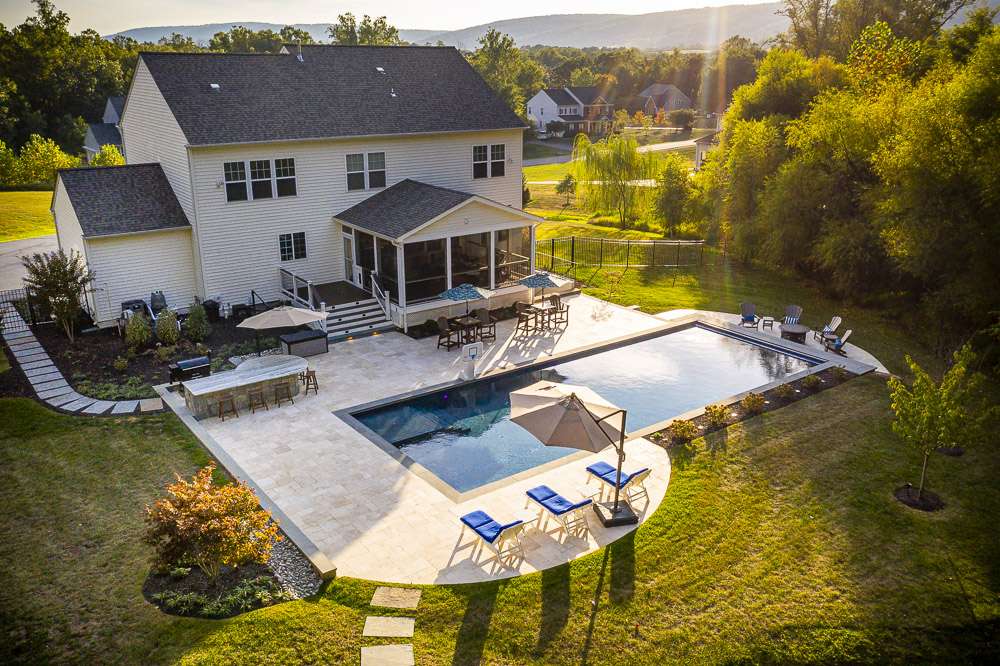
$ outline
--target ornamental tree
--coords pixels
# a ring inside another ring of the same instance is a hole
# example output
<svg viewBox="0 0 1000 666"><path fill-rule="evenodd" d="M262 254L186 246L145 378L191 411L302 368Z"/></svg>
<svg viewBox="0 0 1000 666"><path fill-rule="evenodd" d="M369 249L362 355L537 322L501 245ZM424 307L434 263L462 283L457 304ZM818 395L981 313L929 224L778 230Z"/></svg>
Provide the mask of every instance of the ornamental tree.
<svg viewBox="0 0 1000 666"><path fill-rule="evenodd" d="M106 144L101 146L100 150L94 157L90 165L94 167L111 166L121 166L125 164L125 160L118 148L112 144Z"/></svg>
<svg viewBox="0 0 1000 666"><path fill-rule="evenodd" d="M48 303L56 323L61 326L71 342L75 340L75 322L81 308L80 300L87 286L93 282L94 276L89 270L81 254L73 250L67 254L62 249L47 253L36 253L21 258L26 274L23 279L26 286L37 298Z"/></svg>
<svg viewBox="0 0 1000 666"><path fill-rule="evenodd" d="M215 466L210 464L197 472L190 482L177 475L176 482L167 486L167 496L146 507L146 541L156 549L155 561L158 568L195 564L210 578L215 579L223 565L235 567L249 563L267 563L273 544L282 538L268 511L261 507L252 489L243 482L224 485L214 485L212 478Z"/></svg>
<svg viewBox="0 0 1000 666"><path fill-rule="evenodd" d="M892 424L893 431L907 444L919 452L923 459L917 497L921 499L926 480L927 463L931 454L940 448L952 446L967 446L984 435L984 422L994 413L996 408L985 409L982 390L983 376L969 370L976 356L967 345L954 354L954 362L939 384L907 354L906 361L914 377L912 384L908 386L897 377L890 378L888 385L895 419Z"/></svg>
<svg viewBox="0 0 1000 666"><path fill-rule="evenodd" d="M576 180L572 173L567 173L560 182L556 185L555 190L557 194L564 195L566 196L565 206L569 205L571 196L575 194L576 188Z"/></svg>

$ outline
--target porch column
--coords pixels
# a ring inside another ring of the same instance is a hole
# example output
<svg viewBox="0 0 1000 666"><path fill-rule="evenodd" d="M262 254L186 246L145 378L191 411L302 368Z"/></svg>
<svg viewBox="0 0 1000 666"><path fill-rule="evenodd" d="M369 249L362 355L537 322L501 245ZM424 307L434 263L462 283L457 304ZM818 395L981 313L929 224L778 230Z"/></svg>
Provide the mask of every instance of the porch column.
<svg viewBox="0 0 1000 666"><path fill-rule="evenodd" d="M489 260L490 290L494 290L496 288L495 279L495 257L496 231L491 231L489 234Z"/></svg>
<svg viewBox="0 0 1000 666"><path fill-rule="evenodd" d="M447 273L446 278L446 289L452 289L452 266L451 237L445 237L446 255L446 269Z"/></svg>
<svg viewBox="0 0 1000 666"><path fill-rule="evenodd" d="M536 246L536 225L530 225L530 270L529 274L535 274L535 262L536 254L535 250Z"/></svg>
<svg viewBox="0 0 1000 666"><path fill-rule="evenodd" d="M396 245L397 265L398 302L401 307L405 307L406 300L405 285L406 284L405 269L404 244Z"/></svg>

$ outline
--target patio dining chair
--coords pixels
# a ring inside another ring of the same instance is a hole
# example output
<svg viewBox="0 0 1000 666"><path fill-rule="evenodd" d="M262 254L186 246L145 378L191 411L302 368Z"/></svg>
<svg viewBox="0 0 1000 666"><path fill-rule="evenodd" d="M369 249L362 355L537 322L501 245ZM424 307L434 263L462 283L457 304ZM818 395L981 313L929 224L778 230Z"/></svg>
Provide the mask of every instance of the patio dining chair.
<svg viewBox="0 0 1000 666"><path fill-rule="evenodd" d="M588 498L578 502L573 503L544 484L526 491L527 499L540 506L540 511L555 519L567 535L574 531L584 531L588 529L584 508L592 504L593 500Z"/></svg>
<svg viewBox="0 0 1000 666"><path fill-rule="evenodd" d="M550 298L550 303L555 307L555 311L551 315L551 320L554 325L568 324L568 317L569 305L563 304L559 294L553 294Z"/></svg>
<svg viewBox="0 0 1000 666"><path fill-rule="evenodd" d="M756 305L752 303L740 303L740 326L757 328L759 318L756 312Z"/></svg>
<svg viewBox="0 0 1000 666"><path fill-rule="evenodd" d="M478 322L477 329L477 336L479 340L485 341L487 340L492 341L496 341L496 324L493 320L487 308L479 308L474 311L474 315Z"/></svg>
<svg viewBox="0 0 1000 666"><path fill-rule="evenodd" d="M438 329L438 334L437 349L444 347L449 351L460 344L458 337L460 331L453 329L445 316L439 316L436 321Z"/></svg>
<svg viewBox="0 0 1000 666"><path fill-rule="evenodd" d="M785 309L785 315L783 321L784 324L791 325L799 324L803 311L803 307L796 305L788 305Z"/></svg>
<svg viewBox="0 0 1000 666"><path fill-rule="evenodd" d="M518 302L514 304L518 319L515 331L515 335L523 333L527 335L534 333L537 327L537 313L531 307L524 303Z"/></svg>
<svg viewBox="0 0 1000 666"><path fill-rule="evenodd" d="M501 563L506 558L519 555L523 559L524 553L520 538L526 526L524 520L518 520L505 524L501 524L484 511L477 510L460 517L463 526L462 531L463 536L467 527L479 537L479 542L494 552Z"/></svg>
<svg viewBox="0 0 1000 666"><path fill-rule="evenodd" d="M824 326L821 331L813 331L813 336L815 340L822 341L824 340L826 334L836 333L835 332L842 322L842 318L839 316L833 316L828 324Z"/></svg>

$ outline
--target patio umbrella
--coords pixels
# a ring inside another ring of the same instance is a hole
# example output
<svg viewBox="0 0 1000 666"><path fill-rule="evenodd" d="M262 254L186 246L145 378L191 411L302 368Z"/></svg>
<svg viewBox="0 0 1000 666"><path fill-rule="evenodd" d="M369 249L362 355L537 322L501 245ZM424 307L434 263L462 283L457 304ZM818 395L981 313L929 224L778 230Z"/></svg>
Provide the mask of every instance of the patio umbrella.
<svg viewBox="0 0 1000 666"><path fill-rule="evenodd" d="M537 272L519 280L518 283L531 289L541 289L541 296L544 300L544 290L547 288L555 288L561 286L547 273L541 272Z"/></svg>
<svg viewBox="0 0 1000 666"><path fill-rule="evenodd" d="M618 454L616 481L621 478L621 470L625 455L624 448L626 411L615 406L587 387L542 381L510 393L511 407L511 420L529 432L547 446L560 446L595 452L603 451L608 445L614 446ZM627 505L619 505L619 484L616 483L615 498L609 515L604 515L595 503L595 508L606 526L638 522L637 518Z"/></svg>
<svg viewBox="0 0 1000 666"><path fill-rule="evenodd" d="M469 315L469 301L487 299L491 297L492 293L490 291L469 283L464 283L460 285L447 290L439 294L439 298L459 302L465 301L466 307L466 315Z"/></svg>
<svg viewBox="0 0 1000 666"><path fill-rule="evenodd" d="M259 330L293 327L327 319L326 313L288 306L281 306L248 318L236 326L255 330L255 339L258 356L260 355Z"/></svg>

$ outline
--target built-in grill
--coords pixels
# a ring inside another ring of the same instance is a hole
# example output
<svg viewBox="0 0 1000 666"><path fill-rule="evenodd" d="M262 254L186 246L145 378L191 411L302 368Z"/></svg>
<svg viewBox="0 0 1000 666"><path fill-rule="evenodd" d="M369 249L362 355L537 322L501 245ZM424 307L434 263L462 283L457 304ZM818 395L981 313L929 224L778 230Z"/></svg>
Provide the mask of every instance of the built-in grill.
<svg viewBox="0 0 1000 666"><path fill-rule="evenodd" d="M210 357L206 355L189 359L185 359L169 365L169 382L172 383L200 377L206 377L211 375L211 361Z"/></svg>

